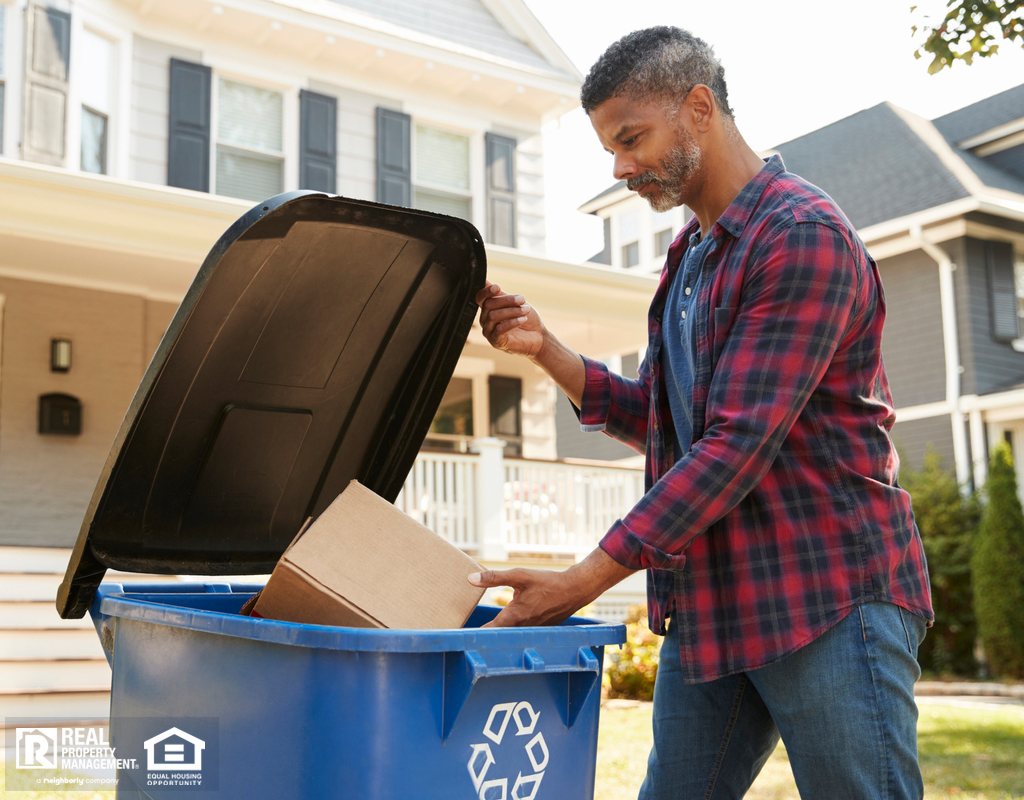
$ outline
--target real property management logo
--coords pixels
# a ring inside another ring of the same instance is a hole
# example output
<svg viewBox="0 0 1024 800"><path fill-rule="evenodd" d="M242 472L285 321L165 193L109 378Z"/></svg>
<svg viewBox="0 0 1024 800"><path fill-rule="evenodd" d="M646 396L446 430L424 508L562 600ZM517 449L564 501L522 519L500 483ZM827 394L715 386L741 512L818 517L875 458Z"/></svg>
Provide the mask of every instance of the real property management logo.
<svg viewBox="0 0 1024 800"><path fill-rule="evenodd" d="M58 769L73 770L131 769L137 766L137 759L119 758L107 739L103 728L99 726L63 727L16 727L15 735L16 769Z"/></svg>

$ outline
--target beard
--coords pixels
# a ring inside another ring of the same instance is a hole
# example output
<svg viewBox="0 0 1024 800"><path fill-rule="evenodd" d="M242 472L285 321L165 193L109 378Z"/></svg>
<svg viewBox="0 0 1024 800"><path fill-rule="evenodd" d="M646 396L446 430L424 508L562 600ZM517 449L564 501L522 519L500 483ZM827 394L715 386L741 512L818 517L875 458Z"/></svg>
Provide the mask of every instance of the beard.
<svg viewBox="0 0 1024 800"><path fill-rule="evenodd" d="M683 192L702 162L702 151L692 135L682 129L676 142L658 166L658 171L648 171L627 181L627 187L634 192L646 183L653 183L660 189L656 197L650 196L646 198L654 211L659 213L667 211L681 204Z"/></svg>

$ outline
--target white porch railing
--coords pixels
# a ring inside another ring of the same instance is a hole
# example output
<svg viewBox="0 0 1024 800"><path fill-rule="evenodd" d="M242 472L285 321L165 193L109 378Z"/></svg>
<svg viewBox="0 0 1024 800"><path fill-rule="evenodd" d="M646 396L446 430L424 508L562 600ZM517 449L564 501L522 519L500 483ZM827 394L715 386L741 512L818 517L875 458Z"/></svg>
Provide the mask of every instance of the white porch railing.
<svg viewBox="0 0 1024 800"><path fill-rule="evenodd" d="M517 554L583 555L591 550L615 520L625 515L644 493L642 469L519 459L504 459L500 439L478 439L473 442L475 454L420 453L396 502L398 507L460 548L473 553L479 560L504 561Z"/></svg>

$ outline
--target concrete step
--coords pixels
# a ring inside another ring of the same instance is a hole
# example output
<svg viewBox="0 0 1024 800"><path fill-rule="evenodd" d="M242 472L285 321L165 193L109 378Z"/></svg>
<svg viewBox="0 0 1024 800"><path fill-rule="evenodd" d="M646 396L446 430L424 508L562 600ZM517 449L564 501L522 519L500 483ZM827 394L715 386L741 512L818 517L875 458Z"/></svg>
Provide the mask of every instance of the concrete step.
<svg viewBox="0 0 1024 800"><path fill-rule="evenodd" d="M50 720L54 722L80 722L105 720L109 718L110 704L110 691L69 691L67 692L41 692L37 693L7 694L0 693L0 726L4 725L5 718L17 718L37 720Z"/></svg>
<svg viewBox="0 0 1024 800"><path fill-rule="evenodd" d="M94 629L70 629L68 630L0 630L0 657L7 661L43 661L92 660L105 658L98 635Z"/></svg>
<svg viewBox="0 0 1024 800"><path fill-rule="evenodd" d="M0 695L26 694L34 692L71 691L109 691L112 671L104 658L95 659L52 661L0 661Z"/></svg>
<svg viewBox="0 0 1024 800"><path fill-rule="evenodd" d="M0 602L0 630L71 630L84 629L95 630L88 615L80 619L62 620L56 610L53 600L51 600L27 602L12 601Z"/></svg>

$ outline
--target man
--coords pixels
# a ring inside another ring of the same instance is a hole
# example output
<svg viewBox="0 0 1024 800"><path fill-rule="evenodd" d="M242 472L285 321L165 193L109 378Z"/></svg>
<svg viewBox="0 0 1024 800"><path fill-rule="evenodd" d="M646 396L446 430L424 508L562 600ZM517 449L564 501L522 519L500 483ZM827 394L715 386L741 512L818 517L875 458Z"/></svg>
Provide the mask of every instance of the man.
<svg viewBox="0 0 1024 800"><path fill-rule="evenodd" d="M661 212L684 202L696 214L671 247L649 315L649 347L638 380L626 380L568 349L551 334L525 299L489 284L478 296L484 333L495 348L527 357L547 371L575 405L586 430L602 430L646 454L647 494L585 560L562 573L517 569L470 576L477 586L513 586L515 599L494 620L495 626L557 623L636 570L648 570L648 610L652 629L665 634L654 700L654 740L642 798L741 798L782 736L802 798L920 798L923 792L917 756L913 684L919 675L915 654L932 614L924 555L907 494L896 484L897 458L888 434L895 416L879 349L885 308L878 270L846 218L822 191L786 172L778 155L764 162L743 142L729 108L723 70L706 43L679 29L659 27L630 34L609 48L588 74L580 97L600 142L614 158L614 174Z"/></svg>

